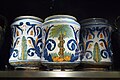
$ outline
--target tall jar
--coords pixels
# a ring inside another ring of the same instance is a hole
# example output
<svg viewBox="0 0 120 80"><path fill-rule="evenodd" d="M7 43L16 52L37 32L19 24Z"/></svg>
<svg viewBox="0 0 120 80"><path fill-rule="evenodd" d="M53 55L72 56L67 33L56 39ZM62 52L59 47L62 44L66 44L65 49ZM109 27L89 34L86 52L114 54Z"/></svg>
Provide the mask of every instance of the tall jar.
<svg viewBox="0 0 120 80"><path fill-rule="evenodd" d="M42 28L41 30L42 23L42 19L39 18L34 16L20 16L16 18L15 18L14 22L11 24L12 34L13 39L12 40L12 44L10 54L9 63L13 66L15 66L15 68L33 69L37 69L39 67L40 61L40 56L42 52Z"/></svg>
<svg viewBox="0 0 120 80"><path fill-rule="evenodd" d="M111 34L112 28L111 26L106 19L100 18L88 18L90 19L85 19L80 22L82 27L81 31L83 48L83 53L84 51L82 62L83 63L87 64L83 67L86 68L84 67L94 69L100 68L98 70L101 68L101 70L103 70L110 66L111 64L112 51L111 50Z"/></svg>
<svg viewBox="0 0 120 80"><path fill-rule="evenodd" d="M68 15L54 15L46 18L42 28L43 28L44 35L42 36L44 36L43 40L44 44L44 49L42 57L42 63L47 66L52 66L52 68L57 65L57 66L61 66L60 69L62 66L67 67L72 67L76 65L68 66L64 66L67 64L69 65L74 64L78 64L80 62L79 51L78 42L79 44L79 38L78 34L79 36L80 25L77 21L76 23L76 18L72 16Z"/></svg>

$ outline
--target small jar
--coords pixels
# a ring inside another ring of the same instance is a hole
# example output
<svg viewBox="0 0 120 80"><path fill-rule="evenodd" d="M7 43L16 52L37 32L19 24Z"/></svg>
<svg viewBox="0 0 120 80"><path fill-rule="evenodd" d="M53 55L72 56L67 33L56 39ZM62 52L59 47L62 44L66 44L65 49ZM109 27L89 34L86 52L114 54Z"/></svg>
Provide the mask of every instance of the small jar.
<svg viewBox="0 0 120 80"><path fill-rule="evenodd" d="M75 17L68 15L54 15L46 18L42 28L43 28L43 33L44 31L43 36L44 36L43 40L44 44L44 49L42 57L42 63L45 64L53 64L53 66L57 64L60 65L62 65L74 63L78 63L80 62L79 55L80 55L79 50L78 43L79 45L79 36L80 24L77 22ZM74 65L70 66L68 67L73 67Z"/></svg>
<svg viewBox="0 0 120 80"><path fill-rule="evenodd" d="M39 18L34 16L20 16L16 18L15 18L14 22L11 24L12 34L13 39L11 48L10 55L9 63L13 66L15 66L15 68L23 68L28 69L26 68L31 69L38 68L40 63L40 56L42 52L42 28L41 30L42 23L42 19Z"/></svg>
<svg viewBox="0 0 120 80"><path fill-rule="evenodd" d="M82 45L83 43L82 47L83 45L83 53L84 51L82 62L83 63L88 64L84 67L91 67L88 65L93 65L91 66L92 68L97 67L103 67L104 64L104 67L112 65L111 64L111 59L112 55L111 46L111 34L112 28L111 26L106 19L100 18L88 18L90 19L85 19L80 22L82 28L81 31Z"/></svg>

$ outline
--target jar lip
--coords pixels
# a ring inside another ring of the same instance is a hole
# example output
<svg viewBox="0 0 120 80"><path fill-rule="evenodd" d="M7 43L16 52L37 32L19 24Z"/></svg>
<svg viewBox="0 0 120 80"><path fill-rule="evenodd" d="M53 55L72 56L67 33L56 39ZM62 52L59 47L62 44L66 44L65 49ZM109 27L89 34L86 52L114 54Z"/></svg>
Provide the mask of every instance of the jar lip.
<svg viewBox="0 0 120 80"><path fill-rule="evenodd" d="M104 18L86 18L88 19L84 19L79 22L82 24L83 24L87 23L92 22L91 20L95 21L93 22L97 22L100 21L106 23L104 24L108 23L108 20ZM98 23L94 23L96 24Z"/></svg>
<svg viewBox="0 0 120 80"><path fill-rule="evenodd" d="M25 15L27 16L19 16L14 19L14 21L20 20L23 19L34 19L42 22L44 21L40 18L35 16L29 16Z"/></svg>
<svg viewBox="0 0 120 80"><path fill-rule="evenodd" d="M43 24L43 26L47 24L60 23L64 23L62 24L67 23L65 24L70 23L75 24L80 26L80 24L78 22L74 21L75 22L71 21L61 20L54 20L56 21L52 20L48 20L50 21L45 21Z"/></svg>
<svg viewBox="0 0 120 80"><path fill-rule="evenodd" d="M46 21L56 18L68 18L76 21L78 20L74 17L70 15L54 15L50 16L46 18L45 17L45 21Z"/></svg>

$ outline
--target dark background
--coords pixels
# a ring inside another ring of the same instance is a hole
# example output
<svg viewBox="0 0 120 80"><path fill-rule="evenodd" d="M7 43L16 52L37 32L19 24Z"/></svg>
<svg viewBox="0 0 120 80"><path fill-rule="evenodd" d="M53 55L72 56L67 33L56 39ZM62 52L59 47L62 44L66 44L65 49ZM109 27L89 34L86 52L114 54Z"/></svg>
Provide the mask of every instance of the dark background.
<svg viewBox="0 0 120 80"><path fill-rule="evenodd" d="M75 16L78 20L78 21L85 18L94 17L103 17L109 19L110 21L115 18L120 14L120 6L119 2L116 1L118 0L108 0L110 1L106 0L0 0L3 2L0 2L0 13L8 18L10 23L11 23L14 18L22 15L30 15L37 16L43 19L45 19L45 18L54 14L67 14Z"/></svg>
<svg viewBox="0 0 120 80"><path fill-rule="evenodd" d="M120 15L120 3L115 0L1 0L0 3L0 14L6 17L8 22L8 25L6 31L5 38L5 42L1 51L0 56L0 66L3 71L4 69L4 65L9 65L8 61L9 57L11 41L10 25L13 21L13 19L19 16L30 15L39 17L43 19L43 20L47 17L56 14L66 14L71 15L77 18L78 22L83 19L92 17L96 17L107 18L105 19L109 20L110 24L114 25L114 22L118 15L119 17ZM114 55L113 58L113 66L114 70L120 70L120 41L120 34L116 29L112 34L112 47Z"/></svg>

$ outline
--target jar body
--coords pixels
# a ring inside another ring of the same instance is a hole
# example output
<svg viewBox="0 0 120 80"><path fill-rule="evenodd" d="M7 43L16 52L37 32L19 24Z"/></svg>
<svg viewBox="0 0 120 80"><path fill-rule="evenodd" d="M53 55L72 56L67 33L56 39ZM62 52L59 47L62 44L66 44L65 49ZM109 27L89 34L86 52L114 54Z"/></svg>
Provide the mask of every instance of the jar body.
<svg viewBox="0 0 120 80"><path fill-rule="evenodd" d="M100 18L92 18L88 19L81 21L82 29L82 38L83 48L84 54L83 54L84 56L82 60L84 62L93 64L95 63L97 64L101 63L99 64L104 63L102 64L107 63L111 63L112 52L111 49L111 32L112 28L111 27L107 22L107 20Z"/></svg>
<svg viewBox="0 0 120 80"><path fill-rule="evenodd" d="M17 18L16 18L14 22L11 26L12 31L12 35L13 39L11 48L10 55L9 63L14 66L17 67L25 67L38 66L40 63L40 57L42 50L42 28L41 30L42 23L39 19L39 18L32 16L21 16Z"/></svg>
<svg viewBox="0 0 120 80"><path fill-rule="evenodd" d="M79 54L79 49L78 45L79 41L79 36L78 36L80 28L80 24L75 21L75 20L70 17L72 16L64 15L56 15L49 18L46 18L44 24L43 22L43 26L44 36L45 36L43 40L44 44L44 49L42 57L42 62L46 62L48 63L52 62L57 63L75 62L79 62L80 61L79 56L80 52Z"/></svg>

